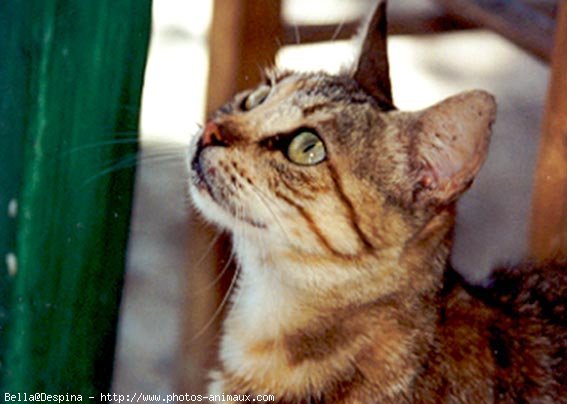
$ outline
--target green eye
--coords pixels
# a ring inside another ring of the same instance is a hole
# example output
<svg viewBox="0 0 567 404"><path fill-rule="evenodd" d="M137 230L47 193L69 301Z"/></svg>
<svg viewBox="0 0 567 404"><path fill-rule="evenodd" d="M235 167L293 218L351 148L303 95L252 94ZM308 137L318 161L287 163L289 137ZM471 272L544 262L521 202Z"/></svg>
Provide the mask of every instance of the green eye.
<svg viewBox="0 0 567 404"><path fill-rule="evenodd" d="M256 107L262 103L267 97L271 91L271 87L267 85L262 85L250 94L248 96L244 101L243 106L244 111L248 111Z"/></svg>
<svg viewBox="0 0 567 404"><path fill-rule="evenodd" d="M302 131L293 138L289 145L287 152L288 158L293 162L300 165L314 165L319 163L325 159L326 155L326 151L322 141L315 133L308 131Z"/></svg>

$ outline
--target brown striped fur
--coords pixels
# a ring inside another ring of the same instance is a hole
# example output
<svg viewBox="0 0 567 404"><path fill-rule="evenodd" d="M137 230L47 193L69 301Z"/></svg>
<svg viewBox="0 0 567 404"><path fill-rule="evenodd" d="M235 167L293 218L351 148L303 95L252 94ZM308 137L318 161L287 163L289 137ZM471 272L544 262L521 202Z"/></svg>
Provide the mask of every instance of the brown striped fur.
<svg viewBox="0 0 567 404"><path fill-rule="evenodd" d="M320 73L271 72L266 82L271 91L265 100L247 111L244 103L250 92L242 93L216 113L191 148L191 195L203 215L231 232L236 255L241 269L224 327L220 351L221 366L212 375L212 394L274 394L278 403L420 403L565 402L565 262L559 260L538 266L525 265L513 271L499 271L488 288L471 287L448 267L457 198L465 191L484 162L496 105L489 93L473 91L454 96L420 112L402 112L393 108L385 49L385 3L381 2L365 30L362 53L353 71L336 76ZM327 158L309 167L295 164L286 155L286 146L299 129L316 132L323 141Z"/></svg>

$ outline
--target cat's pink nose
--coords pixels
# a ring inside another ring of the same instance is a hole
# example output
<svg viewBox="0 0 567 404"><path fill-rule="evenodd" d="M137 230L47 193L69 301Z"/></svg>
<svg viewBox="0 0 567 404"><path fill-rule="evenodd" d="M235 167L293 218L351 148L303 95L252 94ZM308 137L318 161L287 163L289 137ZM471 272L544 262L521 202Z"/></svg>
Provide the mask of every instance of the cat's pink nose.
<svg viewBox="0 0 567 404"><path fill-rule="evenodd" d="M211 121L206 124L201 140L201 147L216 146L226 146L226 142L223 140L222 129L218 125Z"/></svg>

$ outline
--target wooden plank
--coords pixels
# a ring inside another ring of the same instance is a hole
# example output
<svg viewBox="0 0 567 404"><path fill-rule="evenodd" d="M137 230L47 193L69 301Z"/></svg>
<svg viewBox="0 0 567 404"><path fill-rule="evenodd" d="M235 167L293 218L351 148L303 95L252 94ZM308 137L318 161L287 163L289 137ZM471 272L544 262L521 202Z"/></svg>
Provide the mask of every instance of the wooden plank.
<svg viewBox="0 0 567 404"><path fill-rule="evenodd" d="M560 8L551 68L551 75L540 143L539 158L535 176L534 195L532 206L531 231L531 252L534 257L540 259L547 258L558 254L567 257L567 96L567 48L567 0L563 0Z"/></svg>
<svg viewBox="0 0 567 404"><path fill-rule="evenodd" d="M555 27L554 19L537 8L518 1L484 0L436 0L436 2L444 8L448 14L456 18L478 24L493 30L507 38L520 47L546 62L550 60L553 47L553 34Z"/></svg>

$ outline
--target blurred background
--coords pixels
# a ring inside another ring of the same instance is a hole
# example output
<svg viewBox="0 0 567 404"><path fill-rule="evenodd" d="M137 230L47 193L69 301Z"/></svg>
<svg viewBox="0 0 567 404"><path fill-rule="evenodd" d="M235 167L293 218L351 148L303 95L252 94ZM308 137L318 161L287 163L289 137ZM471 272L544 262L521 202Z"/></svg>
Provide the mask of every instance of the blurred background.
<svg viewBox="0 0 567 404"><path fill-rule="evenodd" d="M256 70L274 53L277 66L294 69L336 71L352 62L356 53L351 38L358 20L371 9L373 1L315 0L311 1L289 0L261 2L265 9L244 6L242 1L219 1L153 0L153 28L143 97L142 128L142 157L138 172L126 281L121 310L113 391L120 393L200 392L204 386L205 364L211 364L214 356L211 350L218 336L214 312L220 301L213 268L219 265L218 248L213 245L214 232L204 227L192 213L187 196L185 151L189 140L205 120L206 113L224 101L239 87L254 86L255 78L242 73L243 69ZM473 187L459 205L454 265L474 282L480 282L494 265L516 260L525 253L533 175L546 92L550 74L544 48L539 55L524 50L492 31L479 28L476 19L454 19L444 1L398 0L389 2L392 35L389 46L394 98L399 109L420 109L462 90L482 87L497 96L499 110L488 160ZM264 31L268 41L245 40L233 32L247 32L251 26ZM537 1L538 5L553 15L555 2ZM257 66L243 68L241 58Z"/></svg>

